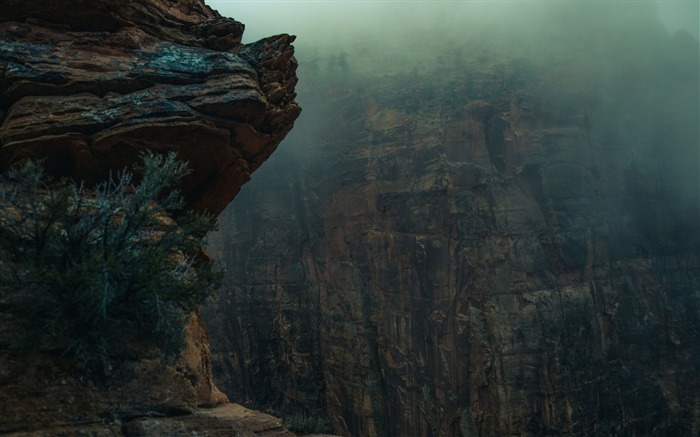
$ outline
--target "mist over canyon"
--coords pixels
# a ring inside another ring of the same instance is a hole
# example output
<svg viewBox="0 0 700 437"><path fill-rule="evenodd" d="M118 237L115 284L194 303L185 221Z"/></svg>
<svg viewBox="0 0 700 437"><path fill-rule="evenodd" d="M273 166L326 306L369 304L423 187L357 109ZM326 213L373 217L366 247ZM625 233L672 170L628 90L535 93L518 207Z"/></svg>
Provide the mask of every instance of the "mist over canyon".
<svg viewBox="0 0 700 437"><path fill-rule="evenodd" d="M304 110L291 133L220 217L220 232L211 238L210 249L229 269L223 292L205 311L217 384L231 398L260 408L324 416L343 436L696 435L700 432L700 215L697 4L668 2L320 3L212 3L224 13L246 21L235 9L265 17L271 28L286 21L297 35L298 99ZM282 12L288 8L305 12L297 22Z"/></svg>
<svg viewBox="0 0 700 437"><path fill-rule="evenodd" d="M453 1L419 2L407 1L2 0L0 4L0 435L13 437L266 436L288 437L329 432L345 436L700 436L700 232L699 57L697 1ZM213 223L202 212L218 215L219 231L209 236L208 255L202 244ZM212 256L227 267L221 290Z"/></svg>

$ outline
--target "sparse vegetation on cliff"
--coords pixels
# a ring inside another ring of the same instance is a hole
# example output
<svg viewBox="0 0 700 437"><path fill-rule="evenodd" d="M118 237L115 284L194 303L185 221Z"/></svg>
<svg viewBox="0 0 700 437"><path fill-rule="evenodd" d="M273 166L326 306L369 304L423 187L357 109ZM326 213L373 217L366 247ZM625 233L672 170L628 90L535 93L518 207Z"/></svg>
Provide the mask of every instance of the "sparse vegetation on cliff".
<svg viewBox="0 0 700 437"><path fill-rule="evenodd" d="M290 431L297 433L308 434L328 433L333 432L333 430L327 419L318 414L295 413L284 417L284 422Z"/></svg>
<svg viewBox="0 0 700 437"><path fill-rule="evenodd" d="M0 312L14 321L22 333L18 342L10 347L73 355L88 363L98 363L110 357L135 357L156 347L164 360L176 357L183 343L183 329L186 318L219 284L221 273L213 263L199 259L194 255L200 248L205 234L215 228L214 217L195 213L183 214L175 221L168 215L184 206L179 193L173 187L188 171L185 163L176 160L174 153L164 157L145 153L139 179L126 170L91 190L67 180L51 181L43 172L40 163L29 162L1 177L0 192Z"/></svg>

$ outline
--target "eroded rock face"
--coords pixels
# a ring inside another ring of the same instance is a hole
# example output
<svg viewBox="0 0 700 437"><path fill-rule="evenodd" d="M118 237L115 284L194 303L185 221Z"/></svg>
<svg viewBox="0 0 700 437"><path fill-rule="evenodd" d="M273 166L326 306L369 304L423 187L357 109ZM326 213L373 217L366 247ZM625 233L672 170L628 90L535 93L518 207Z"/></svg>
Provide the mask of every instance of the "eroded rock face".
<svg viewBox="0 0 700 437"><path fill-rule="evenodd" d="M106 179L111 174L139 164L139 155L146 150L159 152L174 151L193 169L181 186L188 208L219 214L289 131L301 110L294 100L296 60L293 55L293 36L279 35L242 47L243 24L221 16L199 0L128 1L124 0L43 2L7 0L0 3L0 172L23 158L43 158L48 172L92 184ZM13 333L0 328L0 433L15 432L33 435L122 435L146 435L151 423L134 422L137 418L189 414L199 407L217 405L228 400L213 384L206 330L198 314L193 314L187 327L186 347L176 365L164 367L157 356L120 364L118 369L108 365L103 379L85 378L72 360L42 352L30 357L9 347ZM185 435L199 423L197 417L186 424L171 423ZM236 429L222 424L218 435L228 435ZM141 432L122 428L121 423L132 422ZM254 433L243 426L242 436Z"/></svg>
<svg viewBox="0 0 700 437"><path fill-rule="evenodd" d="M35 433L45 430L86 426L95 424L99 428L102 422L129 421L138 417L180 415L193 412L200 406L221 404L227 400L211 382L211 373L202 368L209 360L209 355L200 349L208 344L202 341L202 327L198 316L194 315L187 327L188 335L182 357L176 366L163 366L157 354L138 360L130 360L117 364L107 363L102 376L96 375L79 368L75 360L48 353L38 353L31 355L4 347L0 349L2 363L0 381L1 418L0 433L13 431ZM50 430L45 435L52 435ZM114 427L111 423L107 428Z"/></svg>
<svg viewBox="0 0 700 437"><path fill-rule="evenodd" d="M422 74L360 77L356 89L326 75L310 81L314 97L304 102L308 123L302 119L285 146L289 154L270 161L222 216L222 234L211 247L225 262L231 274L226 292L207 312L220 387L234 399L283 408L326 412L338 431L355 436L653 435L697 435L700 431L700 293L698 170L697 41L658 34L645 43L627 42L638 51L598 55L594 70L581 59L594 59L593 52L533 65L528 73L507 57L502 63L470 60L452 72L445 66Z"/></svg>
<svg viewBox="0 0 700 437"><path fill-rule="evenodd" d="M294 100L296 79L291 36L281 35L241 48L242 23L223 18L199 1L157 2L106 1L87 4L77 1L62 3L5 2L0 8L0 70L2 74L2 96L0 100L0 165L4 168L23 157L45 157L51 173L93 183L138 162L138 154L145 150L173 150L190 163L193 171L181 187L190 207L218 213L228 204L256 168L268 157L291 128L300 111Z"/></svg>
<svg viewBox="0 0 700 437"><path fill-rule="evenodd" d="M236 50L240 44L244 28L243 24L231 19L222 17L215 11L199 0L166 0L154 2L142 2L131 0L107 0L87 1L83 0L53 1L38 3L15 0L6 0L0 7L0 15L3 21L23 22L28 20L45 23L50 26L57 26L64 30L99 32L112 32L131 27L138 27L148 34L160 39L174 42L185 45L213 48L219 50Z"/></svg>

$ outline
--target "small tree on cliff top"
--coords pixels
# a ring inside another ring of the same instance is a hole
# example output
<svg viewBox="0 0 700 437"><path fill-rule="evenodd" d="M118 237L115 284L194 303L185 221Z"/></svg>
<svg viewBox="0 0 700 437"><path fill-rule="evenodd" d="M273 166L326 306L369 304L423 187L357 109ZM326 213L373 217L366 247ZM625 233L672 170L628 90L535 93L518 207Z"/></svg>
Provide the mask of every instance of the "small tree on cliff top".
<svg viewBox="0 0 700 437"><path fill-rule="evenodd" d="M40 164L29 162L1 177L0 196L0 318L12 320L24 332L22 344L10 345L74 355L90 363L113 357L137 357L155 346L167 360L176 357L183 344L183 329L188 315L219 286L222 274L211 262L199 260L193 255L201 246L203 237L216 226L213 217L200 214L183 214L175 222L168 214L183 207L181 196L172 188L187 172L187 166L171 154L166 157L145 153L138 183L131 172L125 171L90 190L66 180L51 181L43 173Z"/></svg>

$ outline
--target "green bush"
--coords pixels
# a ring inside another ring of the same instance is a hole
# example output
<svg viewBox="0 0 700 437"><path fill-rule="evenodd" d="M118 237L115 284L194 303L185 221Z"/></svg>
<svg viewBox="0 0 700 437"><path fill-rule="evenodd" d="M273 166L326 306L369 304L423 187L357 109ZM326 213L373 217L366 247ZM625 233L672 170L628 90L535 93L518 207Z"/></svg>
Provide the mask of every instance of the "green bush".
<svg viewBox="0 0 700 437"><path fill-rule="evenodd" d="M176 221L168 215L182 208L183 202L174 186L187 172L187 165L176 160L174 154L164 156L144 154L139 179L126 170L91 190L66 180L51 180L43 174L41 163L32 162L8 172L0 181L0 311L12 316L24 332L22 346L74 355L89 363L115 357L137 357L158 348L163 359L175 359L183 344L183 331L188 315L219 286L222 272L210 262L200 260L195 256L207 232L215 229L214 217L200 214L181 214Z"/></svg>
<svg viewBox="0 0 700 437"><path fill-rule="evenodd" d="M283 421L289 430L295 433L306 434L320 434L333 432L333 429L327 419L317 414L313 414L295 413L284 417Z"/></svg>

